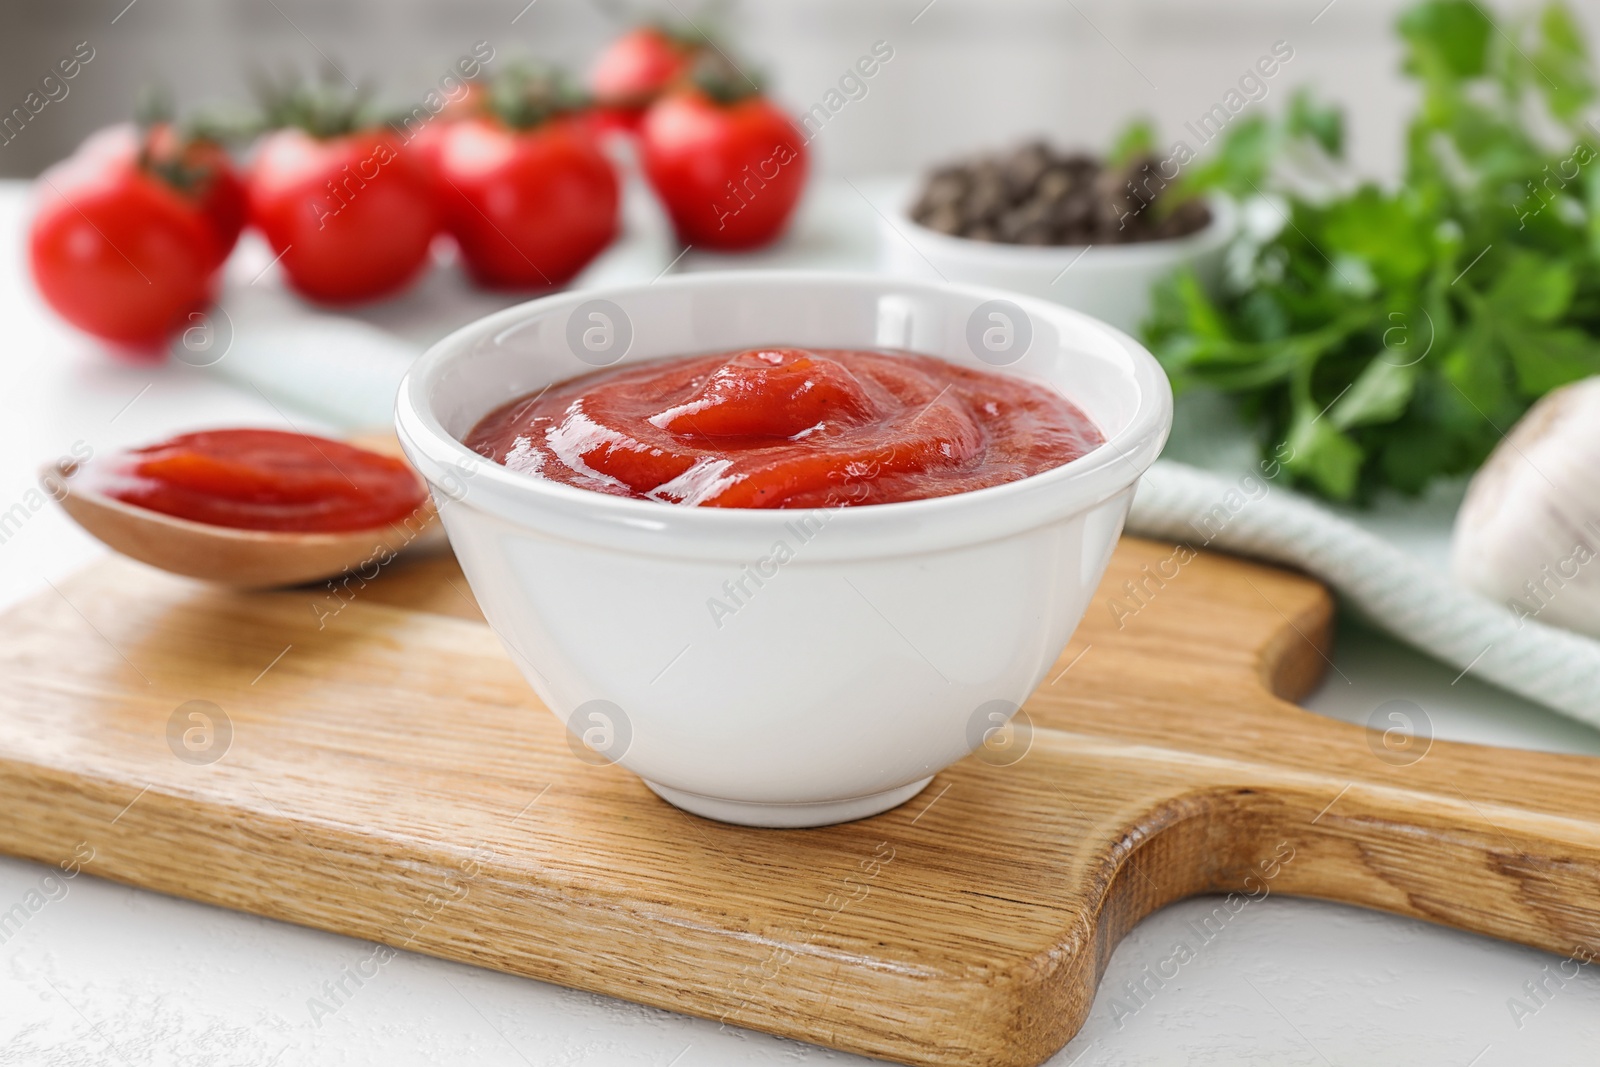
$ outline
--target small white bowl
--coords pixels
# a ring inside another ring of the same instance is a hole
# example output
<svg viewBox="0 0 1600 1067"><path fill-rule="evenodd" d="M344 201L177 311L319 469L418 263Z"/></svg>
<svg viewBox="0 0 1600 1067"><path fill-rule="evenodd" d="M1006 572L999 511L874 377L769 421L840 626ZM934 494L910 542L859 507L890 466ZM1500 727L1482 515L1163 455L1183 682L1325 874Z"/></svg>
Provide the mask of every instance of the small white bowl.
<svg viewBox="0 0 1600 1067"><path fill-rule="evenodd" d="M1086 316L1043 301L974 288L855 275L743 272L670 277L653 285L555 294L490 316L440 341L419 360L400 387L396 422L404 450L432 487L445 528L486 617L544 703L567 724L580 758L620 762L671 803L709 818L756 826L818 826L879 813L916 795L934 773L977 748L1027 697L1065 646L1101 577L1141 474L1160 452L1171 423L1171 389L1155 360L1132 339ZM517 397L610 363L779 345L904 349L1033 379L1056 387L1092 417L1109 443L1060 468L1002 486L929 500L815 511L688 508L606 495L515 473L458 443L487 411Z"/></svg>
<svg viewBox="0 0 1600 1067"><path fill-rule="evenodd" d="M896 212L879 216L879 265L888 274L1001 288L1049 300L1092 315L1135 336L1151 310L1150 294L1154 284L1186 264L1193 267L1205 286L1213 287L1220 273L1226 247L1237 229L1237 211L1230 198L1218 196L1208 199L1212 221L1202 230L1181 238L1114 245L1064 246L1031 246L981 241L944 234L920 225L909 216L911 201L903 201Z"/></svg>

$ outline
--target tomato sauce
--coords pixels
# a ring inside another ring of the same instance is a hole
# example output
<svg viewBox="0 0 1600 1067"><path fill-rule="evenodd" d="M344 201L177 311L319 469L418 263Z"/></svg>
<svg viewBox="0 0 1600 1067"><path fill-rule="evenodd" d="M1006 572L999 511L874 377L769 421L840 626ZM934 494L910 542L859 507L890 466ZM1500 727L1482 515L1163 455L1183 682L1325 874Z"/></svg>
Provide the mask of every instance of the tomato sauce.
<svg viewBox="0 0 1600 1067"><path fill-rule="evenodd" d="M273 532L339 533L379 527L401 520L423 504L426 494L421 481L404 461L332 440L276 430L232 429L183 434L164 442L123 452L89 464L84 473L85 487L124 502L183 519L218 526Z"/></svg>
<svg viewBox="0 0 1600 1067"><path fill-rule="evenodd" d="M1105 438L1082 411L1046 387L1014 377L964 368L933 357L900 352L773 348L653 362L579 377L504 405L484 417L463 441L468 447L519 472L599 492L682 505L754 508L800 508L888 503L949 495L1014 481L1061 465L1101 445Z"/></svg>

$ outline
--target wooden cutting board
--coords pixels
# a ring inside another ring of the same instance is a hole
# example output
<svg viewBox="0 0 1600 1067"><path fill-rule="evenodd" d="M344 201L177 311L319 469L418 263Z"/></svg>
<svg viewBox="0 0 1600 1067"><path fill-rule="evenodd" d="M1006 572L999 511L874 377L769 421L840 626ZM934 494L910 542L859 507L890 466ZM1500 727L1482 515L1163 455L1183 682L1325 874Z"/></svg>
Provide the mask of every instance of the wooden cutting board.
<svg viewBox="0 0 1600 1067"><path fill-rule="evenodd" d="M118 560L96 566L0 619L0 850L53 864L92 852L89 873L169 893L848 1050L916 1064L1036 1064L1063 1045L1085 1019L1110 952L1132 925L1163 904L1195 893L1296 893L1374 907L1568 953L1600 950L1600 760L1388 738L1289 705L1322 675L1333 609L1325 590L1305 578L1232 559L1125 539L1074 641L1026 708L1032 733L952 767L908 805L869 820L818 830L755 830L705 822L666 805L623 769L576 759L560 724L541 708L481 621L449 556L402 565L339 600L325 589L248 595L216 591ZM1218 898L1218 924L1244 898Z"/></svg>

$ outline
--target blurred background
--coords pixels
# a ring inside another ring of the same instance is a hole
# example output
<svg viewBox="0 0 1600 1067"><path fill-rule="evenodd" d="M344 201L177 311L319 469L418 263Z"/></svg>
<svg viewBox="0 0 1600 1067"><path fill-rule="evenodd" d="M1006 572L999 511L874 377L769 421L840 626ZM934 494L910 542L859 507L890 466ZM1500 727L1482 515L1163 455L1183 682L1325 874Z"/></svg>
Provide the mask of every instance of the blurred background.
<svg viewBox="0 0 1600 1067"><path fill-rule="evenodd" d="M96 55L68 93L0 149L0 176L29 176L68 153L90 130L126 119L133 94L149 82L168 85L181 105L247 97L251 69L310 68L330 61L384 101L409 104L434 85L450 63L481 39L505 56L520 52L557 61L579 73L607 40L642 18L657 16L718 27L767 74L775 96L797 113L820 101L852 62L881 39L895 55L861 98L844 107L812 145L819 173L852 176L908 172L955 154L1042 133L1065 145L1103 146L1133 114L1153 116L1165 142L1217 101L1275 41L1286 41L1295 53L1259 106L1280 107L1293 85L1307 84L1347 108L1350 158L1363 173L1392 178L1398 168L1401 128L1415 101L1397 73L1399 46L1391 27L1403 0L932 0L767 0L706 5L677 0L657 4L559 0L230 0L6 0L5 32L0 35L0 113L9 113L58 59L86 40ZM1600 3L1574 4L1592 42L1600 31Z"/></svg>

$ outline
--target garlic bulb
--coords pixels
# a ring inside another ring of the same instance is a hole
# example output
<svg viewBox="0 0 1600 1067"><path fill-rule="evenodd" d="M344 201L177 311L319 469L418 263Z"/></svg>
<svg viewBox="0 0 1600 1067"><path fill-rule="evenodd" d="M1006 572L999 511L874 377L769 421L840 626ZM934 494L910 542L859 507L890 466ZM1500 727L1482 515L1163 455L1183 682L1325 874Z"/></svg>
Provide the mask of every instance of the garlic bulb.
<svg viewBox="0 0 1600 1067"><path fill-rule="evenodd" d="M1555 390L1537 402L1495 450L1471 482L1455 522L1451 569L1458 582L1503 603L1521 619L1533 619L1600 637L1600 377L1592 377Z"/></svg>

